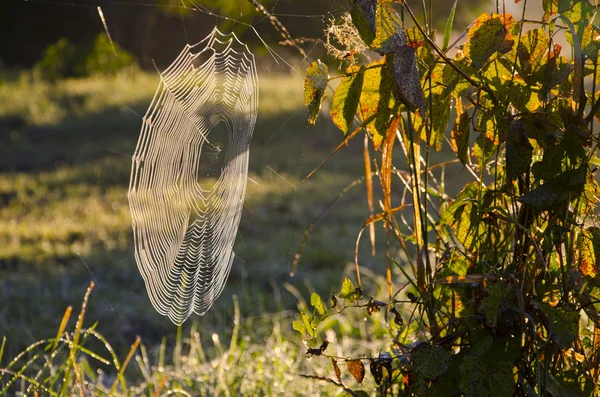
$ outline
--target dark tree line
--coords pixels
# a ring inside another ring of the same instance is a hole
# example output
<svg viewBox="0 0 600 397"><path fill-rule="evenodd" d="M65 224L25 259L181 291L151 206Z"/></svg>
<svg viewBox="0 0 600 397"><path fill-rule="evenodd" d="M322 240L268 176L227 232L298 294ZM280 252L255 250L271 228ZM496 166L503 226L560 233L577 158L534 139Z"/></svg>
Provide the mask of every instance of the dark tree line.
<svg viewBox="0 0 600 397"><path fill-rule="evenodd" d="M243 40L259 55L266 51L255 34L242 25L233 23L201 12L193 11L181 7L182 0L0 0L0 67L31 67L41 56L45 48L63 37L77 45L87 45L104 29L96 7L101 6L112 37L120 46L133 54L144 68L152 68L152 59L160 68L168 65L185 43L193 43L203 38L216 24L228 31L233 29L242 35ZM339 15L347 9L344 0L259 0L270 12L274 12L294 37L321 37L330 17ZM200 6L213 12L252 24L267 42L274 45L282 39L265 16L255 10L248 0L193 0ZM442 30L452 2L436 5L436 26ZM482 5L475 0L461 2L457 15L469 14ZM283 54L298 54L294 51L279 47L277 51ZM184 0L184 4L191 6L191 0Z"/></svg>

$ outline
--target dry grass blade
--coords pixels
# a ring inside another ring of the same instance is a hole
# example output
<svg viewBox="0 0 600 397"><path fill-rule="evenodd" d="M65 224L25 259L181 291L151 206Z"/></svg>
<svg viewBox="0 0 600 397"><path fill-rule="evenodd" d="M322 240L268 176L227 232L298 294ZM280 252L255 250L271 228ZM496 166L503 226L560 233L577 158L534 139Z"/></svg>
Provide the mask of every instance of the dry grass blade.
<svg viewBox="0 0 600 397"><path fill-rule="evenodd" d="M365 133L364 144L364 153L365 176L366 180L367 200L369 211L371 216L375 215L374 214L373 195L373 182L371 172L371 161L369 153L369 139L368 134ZM369 227L371 246L371 253L373 257L376 253L375 236L375 228L373 223Z"/></svg>
<svg viewBox="0 0 600 397"><path fill-rule="evenodd" d="M137 336L135 341L132 345L130 350L119 372L117 379L115 379L110 391L110 395L114 395L115 390L116 392L117 385L120 379L124 384L124 377L123 379L124 372L138 347L141 341L141 337Z"/></svg>
<svg viewBox="0 0 600 397"><path fill-rule="evenodd" d="M5 337L4 335L2 344L0 346L0 364L2 361L2 359L5 346L6 342L6 335Z"/></svg>
<svg viewBox="0 0 600 397"><path fill-rule="evenodd" d="M449 276L439 279L433 281L434 284L476 284L480 283L484 280L484 276L480 275L476 275L470 274L471 275L459 276Z"/></svg>
<svg viewBox="0 0 600 397"><path fill-rule="evenodd" d="M80 395L83 396L83 382L80 376L80 372L78 368L76 357L76 353L79 349L79 343L81 332L89 298L90 295L95 286L94 281L91 281L89 286L86 291L78 318L69 354L70 365L68 365L65 373L63 387L60 394L62 396L66 395L69 387L71 376L71 370L73 370L80 385Z"/></svg>
<svg viewBox="0 0 600 397"><path fill-rule="evenodd" d="M391 203L392 157L393 146L394 146L396 139L396 132L398 129L401 118L401 114L398 114L395 119L391 122L382 146L382 159L381 172L380 176L384 197L383 203L384 211L391 211ZM391 223L386 218L385 226L387 246L386 253L386 279L388 294L391 299L392 294L392 290L390 248L390 229Z"/></svg>
<svg viewBox="0 0 600 397"><path fill-rule="evenodd" d="M158 397L160 394L160 393L164 387L165 384L167 380L167 376L165 375L164 374L154 394L154 397Z"/></svg>
<svg viewBox="0 0 600 397"><path fill-rule="evenodd" d="M72 306L68 306L64 314L60 325L54 342L51 351L54 351L57 347L62 334L64 333L67 324L70 318L70 316L72 312ZM1 353L0 356L1 358Z"/></svg>

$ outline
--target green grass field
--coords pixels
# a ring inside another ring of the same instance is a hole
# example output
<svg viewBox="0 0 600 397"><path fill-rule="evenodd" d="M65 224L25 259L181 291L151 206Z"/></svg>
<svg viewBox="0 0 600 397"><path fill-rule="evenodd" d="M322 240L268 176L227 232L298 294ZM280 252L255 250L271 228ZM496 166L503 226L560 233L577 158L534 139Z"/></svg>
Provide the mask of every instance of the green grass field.
<svg viewBox="0 0 600 397"><path fill-rule="evenodd" d="M53 84L39 81L26 73L0 86L0 243L0 338L7 336L3 362L37 340L54 336L67 306L78 307L90 279L97 283L85 318L88 326L98 321L98 330L120 352L125 353L138 334L151 355L157 356L164 336L169 348L175 345L176 327L153 310L133 257L131 228L127 197L131 162L143 116L158 82L157 74L132 72L113 77L60 81ZM325 117L313 127L307 125L302 98L302 78L289 75L265 75L260 78L259 118L252 140L248 189L235 250L237 258L223 294L205 317L195 316L183 325L182 335L187 335L192 325L211 346L213 332L227 342L233 331L233 294L239 298L242 339L262 347L265 358L273 353L272 327L279 327L279 341L287 343L295 363L305 363L300 338L290 328L299 297L289 292L296 290L305 296L314 289L325 297L335 290L353 258L355 239L368 214L364 184L357 184L335 203L310 237L294 278L289 277L291 262L298 249L303 232L346 185L363 175L362 138L358 139L305 183L300 181L336 146L343 136ZM370 258L367 238L363 239L364 263L380 275L385 265L381 255Z"/></svg>

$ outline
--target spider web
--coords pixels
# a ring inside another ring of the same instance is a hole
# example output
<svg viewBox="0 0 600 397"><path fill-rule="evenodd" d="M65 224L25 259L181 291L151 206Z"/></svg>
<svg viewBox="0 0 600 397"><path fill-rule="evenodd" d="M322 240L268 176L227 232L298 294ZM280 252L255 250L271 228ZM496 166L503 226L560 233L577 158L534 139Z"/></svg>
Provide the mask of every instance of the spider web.
<svg viewBox="0 0 600 397"><path fill-rule="evenodd" d="M243 92L247 95L253 91L243 84L253 84L257 74L249 48L236 37L214 31L196 45L185 47L170 67L160 73L160 82L149 109L143 118L125 103L119 105L141 119L142 127L133 159L128 197L134 229L136 260L153 307L176 324L182 324L192 313L206 314L201 322L207 332L228 333L229 313L207 312L221 293L234 261L235 275L243 285L251 275L265 270L254 268L264 262L247 262L247 239L252 230L255 216L249 208L242 214L244 194L248 178L248 148L254 124L250 103L244 111L227 104L226 90L213 87L239 84L238 96L232 95L229 101L239 103ZM298 197L300 179L317 164L305 164L305 152L309 128L293 139L297 143L292 158L284 164L259 158L257 172L268 174L293 188L289 196L289 213L277 214L286 228L276 232L279 241L271 243L273 253L269 253L268 266L278 266L277 274L268 276L277 281L270 290L258 293L257 299L242 301L241 315L248 321L260 317L292 315L289 310L271 313L260 310L257 314L253 309L272 299L277 301L284 285L292 280L289 274L306 221L297 219L299 206ZM131 282L120 298L113 296L114 282L106 275L133 260L123 252L122 259L102 263L78 254L94 281L115 321L124 347L131 332L156 335L174 331L164 322L161 330L143 331L144 324L158 326L153 309L137 315L135 325L130 325L121 310L143 290L141 280ZM266 42L256 29L260 23L267 25L268 21L260 13L251 24L221 15L194 1L184 0L175 9L193 12L180 22L187 42L193 39L186 30L186 24L192 23L194 13L213 16L216 24L225 21L246 27L243 41L266 51L271 61L259 65L261 72L288 83L290 74L301 88L307 59L299 59L299 66L281 55ZM289 121L302 117L305 107L285 108L285 117L269 129L262 129L254 141L253 151L264 145L265 152L279 139L284 140ZM334 1L326 14L300 15L275 13L276 1L268 9L276 17L319 19L325 24L331 14L345 10L345 6ZM96 5L80 4L55 0L35 0L31 2L60 6L97 9ZM116 7L159 7L154 3L144 1L116 1ZM235 58L235 67L212 58L213 53ZM127 148L115 147L110 153L132 158ZM243 135L248 140L237 146L228 138L229 130L241 140ZM278 109L283 105L263 96L264 105ZM243 78L226 80L233 70L240 71ZM205 106L194 107L192 103L201 104L199 97L211 98ZM108 36L112 20L101 20ZM237 186L228 194L224 193L229 182ZM306 47L307 56L311 58L315 45ZM211 67L215 69L213 81L206 73ZM234 130L243 125L248 129L244 134ZM167 258L174 259L171 273ZM178 134L159 133L161 128ZM240 222L246 225L246 230L238 230ZM197 83L207 87L215 88L202 90ZM206 265L194 267L193 261ZM196 135L191 145L190 135Z"/></svg>
<svg viewBox="0 0 600 397"><path fill-rule="evenodd" d="M233 33L224 36L216 27L204 40L193 46L187 45L173 63L160 76L161 80L150 107L145 115L139 140L133 159L130 187L128 194L134 229L135 258L146 285L151 302L158 312L169 317L178 326L194 312L203 316L222 291L234 257L233 248L240 219L245 192L248 168L249 145L257 115L258 91L258 80L253 56L248 49ZM207 186L201 175L202 153L205 147L219 153L221 148L210 142L212 132L219 123L223 123L227 131L227 145L225 149L225 164L212 188ZM240 52L233 49L235 45L241 46Z"/></svg>

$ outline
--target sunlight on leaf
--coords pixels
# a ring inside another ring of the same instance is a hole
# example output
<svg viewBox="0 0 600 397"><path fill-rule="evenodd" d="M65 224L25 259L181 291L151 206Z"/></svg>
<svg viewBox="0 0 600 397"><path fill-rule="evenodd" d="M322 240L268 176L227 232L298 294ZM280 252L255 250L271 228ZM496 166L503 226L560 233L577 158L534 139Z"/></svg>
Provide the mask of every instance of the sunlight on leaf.
<svg viewBox="0 0 600 397"><path fill-rule="evenodd" d="M355 289L354 285L350 279L346 277L343 281L341 291L339 295L340 298L349 300L353 301L354 297L354 293Z"/></svg>
<svg viewBox="0 0 600 397"><path fill-rule="evenodd" d="M451 132L451 138L450 140L452 148L461 162L466 165L466 164L470 163L469 154L469 142L470 130L471 128L469 124L470 118L468 112L463 110L461 98L458 98L456 107L457 111L457 117L455 121L454 126Z"/></svg>
<svg viewBox="0 0 600 397"><path fill-rule="evenodd" d="M375 150L378 150L387 132L392 116L395 112L396 106L393 96L394 83L391 66L385 57L368 65L365 72L359 106L359 115L363 121L373 117L373 121L367 124L367 130L372 139Z"/></svg>
<svg viewBox="0 0 600 397"><path fill-rule="evenodd" d="M312 293L311 296L310 300L311 304L320 315L324 315L326 313L327 309L320 296L316 293Z"/></svg>
<svg viewBox="0 0 600 397"><path fill-rule="evenodd" d="M509 14L502 15L485 13L481 15L472 25L468 31L468 41L465 47L466 56L471 59L472 65L475 69L481 69L490 58L497 53L508 53L512 48L514 41L512 31L515 24L514 18Z"/></svg>
<svg viewBox="0 0 600 397"><path fill-rule="evenodd" d="M304 81L304 100L309 112L309 124L314 124L319 114L322 103L325 97L325 92L328 82L329 77L328 72L328 67L319 60L312 62L306 71L307 75Z"/></svg>
<svg viewBox="0 0 600 397"><path fill-rule="evenodd" d="M355 67L348 70L350 74L343 78L334 95L332 107L330 113L333 122L337 127L341 129L344 134L348 133L352 126L353 121L356 114L363 87L363 82L365 74L365 69L363 65L361 68Z"/></svg>
<svg viewBox="0 0 600 397"><path fill-rule="evenodd" d="M592 278L596 276L598 267L598 263L600 263L600 228L596 227L589 227L591 228L584 229L578 237L577 242L577 247L579 251L579 269L584 275L592 277Z"/></svg>

